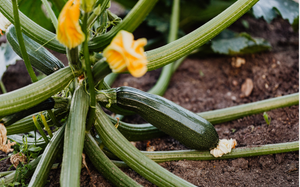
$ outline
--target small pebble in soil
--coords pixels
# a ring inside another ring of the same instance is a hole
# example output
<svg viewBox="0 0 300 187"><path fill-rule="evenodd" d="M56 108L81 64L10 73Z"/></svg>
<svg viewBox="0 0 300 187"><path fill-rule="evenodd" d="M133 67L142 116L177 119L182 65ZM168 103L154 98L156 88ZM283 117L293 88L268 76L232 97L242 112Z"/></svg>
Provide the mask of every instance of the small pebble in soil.
<svg viewBox="0 0 300 187"><path fill-rule="evenodd" d="M269 86L266 82L265 87L267 90L269 87Z"/></svg>
<svg viewBox="0 0 300 187"><path fill-rule="evenodd" d="M146 152L147 151L151 152L156 150L156 147L154 146L150 146L146 148Z"/></svg>
<svg viewBox="0 0 300 187"><path fill-rule="evenodd" d="M238 82L235 80L233 80L232 83L235 87L236 86L238 85Z"/></svg>
<svg viewBox="0 0 300 187"><path fill-rule="evenodd" d="M241 87L241 91L242 93L240 95L241 99L242 98L250 96L251 92L252 94L253 87L253 83L252 79L248 78L247 78L244 83L243 83Z"/></svg>

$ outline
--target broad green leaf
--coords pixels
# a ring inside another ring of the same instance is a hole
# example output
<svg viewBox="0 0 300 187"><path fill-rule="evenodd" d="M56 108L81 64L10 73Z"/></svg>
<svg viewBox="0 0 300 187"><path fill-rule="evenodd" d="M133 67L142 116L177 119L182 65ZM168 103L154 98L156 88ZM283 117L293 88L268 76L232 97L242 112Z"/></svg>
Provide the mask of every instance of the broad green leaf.
<svg viewBox="0 0 300 187"><path fill-rule="evenodd" d="M296 2L292 0L260 0L258 3L253 6L253 13L256 18L258 18L263 17L269 24L277 15L276 9L279 12L283 19L287 19L291 25L292 24L293 24L295 20L299 17L299 4Z"/></svg>
<svg viewBox="0 0 300 187"><path fill-rule="evenodd" d="M244 35L238 35L238 36L231 38L225 39L213 40L212 43L211 47L214 52L217 53L221 54L230 55L245 54L254 53L267 50L271 48L271 46L269 42L261 38L254 38Z"/></svg>
<svg viewBox="0 0 300 187"><path fill-rule="evenodd" d="M229 30L225 30L212 40L211 44L211 48L215 54L216 53L230 55L245 54L254 53L262 51L268 50L272 47L271 46L269 42L261 38L254 38L249 35L250 34L244 33L238 34Z"/></svg>
<svg viewBox="0 0 300 187"><path fill-rule="evenodd" d="M46 29L51 31L55 31L54 28L54 27L50 19L45 15L47 14L45 8L43 8L41 0L20 0L19 3L19 8L22 13L23 13L35 22ZM52 6L54 13L55 13L57 17L59 12L58 9L54 6ZM48 2L52 5L54 4L50 1Z"/></svg>
<svg viewBox="0 0 300 187"><path fill-rule="evenodd" d="M10 45L6 43L2 43L0 47L0 81L2 77L7 68L7 66L15 64L17 60L21 60L21 59L13 50Z"/></svg>

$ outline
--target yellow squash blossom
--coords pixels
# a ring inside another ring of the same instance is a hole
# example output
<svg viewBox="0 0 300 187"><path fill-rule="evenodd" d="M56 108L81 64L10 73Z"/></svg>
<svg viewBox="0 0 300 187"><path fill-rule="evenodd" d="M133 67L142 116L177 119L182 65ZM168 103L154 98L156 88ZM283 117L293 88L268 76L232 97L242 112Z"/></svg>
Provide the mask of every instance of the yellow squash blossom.
<svg viewBox="0 0 300 187"><path fill-rule="evenodd" d="M84 33L82 31L78 21L79 21L80 11L80 0L69 0L65 5L62 10L59 16L58 21L57 37L58 41L70 49L75 47L82 43L84 41L85 37Z"/></svg>
<svg viewBox="0 0 300 187"><path fill-rule="evenodd" d="M135 77L140 77L144 75L147 71L147 64L148 62L145 54L144 53L144 46L146 45L147 41L145 38L139 39L135 41L132 33L125 31L120 31L115 37L112 41L110 45L102 52L113 72L118 73L128 71Z"/></svg>

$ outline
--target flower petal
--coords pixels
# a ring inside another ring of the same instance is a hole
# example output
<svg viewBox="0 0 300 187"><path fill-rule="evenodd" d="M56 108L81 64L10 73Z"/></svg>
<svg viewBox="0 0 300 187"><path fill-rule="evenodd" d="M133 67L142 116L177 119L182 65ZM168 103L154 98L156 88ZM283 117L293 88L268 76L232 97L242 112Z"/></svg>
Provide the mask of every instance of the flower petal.
<svg viewBox="0 0 300 187"><path fill-rule="evenodd" d="M85 39L84 33L82 31L78 21L79 20L80 12L80 0L75 0L73 5L73 0L69 0L65 5L62 10L59 16L58 21L57 37L58 41L70 49L75 47L81 44Z"/></svg>

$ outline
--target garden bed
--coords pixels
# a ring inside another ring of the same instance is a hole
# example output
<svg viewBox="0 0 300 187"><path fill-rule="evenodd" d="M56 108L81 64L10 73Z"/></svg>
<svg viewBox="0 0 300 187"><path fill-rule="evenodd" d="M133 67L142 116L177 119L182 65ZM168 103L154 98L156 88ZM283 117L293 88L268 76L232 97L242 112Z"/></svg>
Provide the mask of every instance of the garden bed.
<svg viewBox="0 0 300 187"><path fill-rule="evenodd" d="M269 24L262 20L257 20L245 15L230 28L236 31L243 31L241 20L246 19L250 25L248 32L253 36L262 37L270 41L273 49L269 52L240 56L246 60L245 64L238 68L231 66L232 57L221 56L196 58L190 57L186 59L173 76L164 97L196 113L229 107L281 96L299 92L299 64L298 31L296 34L285 20L278 19ZM176 161L161 163L160 165L178 176L198 186L298 186L299 180L299 156L297 151L289 153L278 154L247 158L210 161ZM295 141L299 140L299 106L293 106L267 112L271 120L271 124L267 125L262 114L253 115L229 122L215 125L220 138L235 138L238 143L237 147L248 147L252 146ZM120 75L113 86L131 86L146 91L150 89L155 83L160 74L160 70L155 70L138 79L126 74ZM18 62L16 66L10 66L4 76L3 81L9 92L30 83L30 79L23 67L22 63ZM135 143L136 147L146 151L147 143L155 147L156 151L188 149L170 136ZM87 170L83 168L81 174L81 186L92 186L92 182L97 186L111 186L111 184L100 175L87 159L92 176L89 176ZM121 169L128 175L144 186L155 186L130 169ZM247 78L253 80L253 89L249 97L241 97L241 87ZM60 169L50 171L49 181L46 186L59 186ZM137 116L126 117L125 122L136 123L144 123L145 121ZM5 161L0 161L0 171L6 171L10 165ZM0 158L7 156L2 153Z"/></svg>

